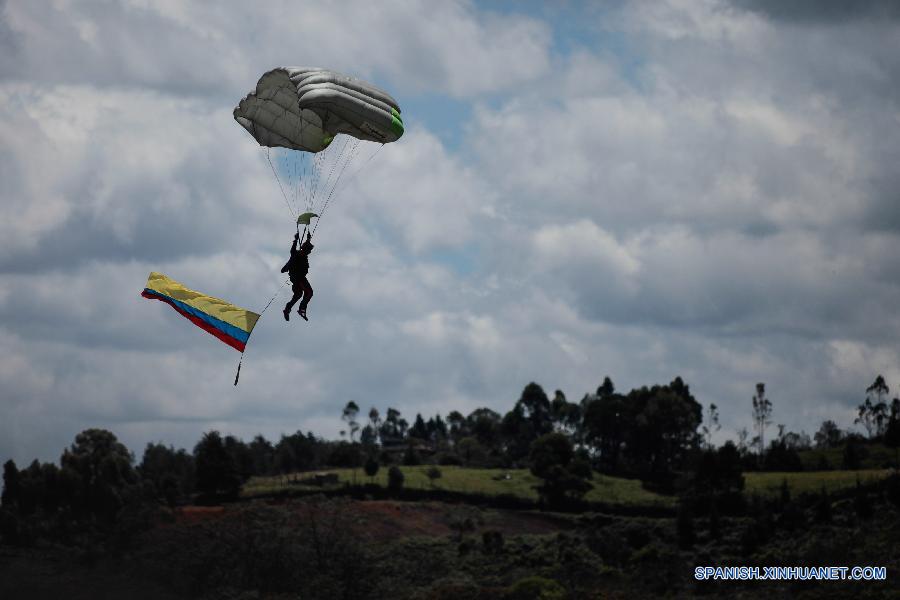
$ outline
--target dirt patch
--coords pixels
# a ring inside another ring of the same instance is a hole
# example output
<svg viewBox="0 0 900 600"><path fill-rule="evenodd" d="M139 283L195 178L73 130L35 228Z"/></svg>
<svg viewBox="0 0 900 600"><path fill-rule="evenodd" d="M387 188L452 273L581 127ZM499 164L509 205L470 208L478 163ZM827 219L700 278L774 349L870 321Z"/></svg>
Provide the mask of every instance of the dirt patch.
<svg viewBox="0 0 900 600"><path fill-rule="evenodd" d="M374 539L384 541L413 536L445 536L455 534L462 528L468 533L479 533L489 530L495 530L507 535L533 534L537 535L550 534L574 528L572 520L563 516L547 513L493 509L482 509L467 505L436 502L406 502L387 500L347 500L340 503L341 516L347 519L353 526ZM242 505L237 504L228 506L188 506L179 508L175 513L177 523L190 524L229 517ZM304 501L282 500L268 503L299 514L306 505Z"/></svg>
<svg viewBox="0 0 900 600"><path fill-rule="evenodd" d="M212 518L219 518L226 514L226 508L223 506L192 506L179 507L174 510L174 514L176 522L190 524L208 520Z"/></svg>
<svg viewBox="0 0 900 600"><path fill-rule="evenodd" d="M551 534L572 527L571 522L554 516L538 513L489 509L479 509L475 507L435 502L363 501L353 500L347 505L350 519L376 539L387 540L411 536L444 536L456 533L462 525L468 533L477 533L487 530L497 530L506 535L535 534Z"/></svg>

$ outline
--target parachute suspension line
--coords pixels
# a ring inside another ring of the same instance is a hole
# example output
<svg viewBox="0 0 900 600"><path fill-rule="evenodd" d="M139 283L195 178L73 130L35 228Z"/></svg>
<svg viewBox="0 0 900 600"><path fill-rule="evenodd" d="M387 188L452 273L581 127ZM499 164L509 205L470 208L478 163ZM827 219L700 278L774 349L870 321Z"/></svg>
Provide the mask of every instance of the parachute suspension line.
<svg viewBox="0 0 900 600"><path fill-rule="evenodd" d="M288 155L294 158L293 163L296 180L296 187L291 190L294 192L294 204L297 208L297 213L301 213L300 206L301 198L305 196L305 192L304 187L308 187L308 169L309 165L308 152L292 152ZM301 117L297 122L295 130L298 138L302 138L305 122ZM303 202L306 203L305 197ZM309 212L308 207L306 212Z"/></svg>
<svg viewBox="0 0 900 600"><path fill-rule="evenodd" d="M292 212L296 212L296 204L292 196L293 179L292 166L287 157L283 153L275 152L278 159L275 163L282 174L286 176L286 180L283 184L287 193L287 199Z"/></svg>
<svg viewBox="0 0 900 600"><path fill-rule="evenodd" d="M281 292L286 285L291 281L288 277L283 283L261 311L259 316L258 321ZM238 365L234 382L234 386L237 386L239 378L243 358L246 351L246 344L245 346L245 350L241 352L241 356Z"/></svg>
<svg viewBox="0 0 900 600"><path fill-rule="evenodd" d="M334 193L347 166L355 156L359 148L360 140L356 139L352 146L352 147L338 173L338 175L326 199L320 212L315 226L313 229L313 234L314 234L323 217L329 203Z"/></svg>
<svg viewBox="0 0 900 600"><path fill-rule="evenodd" d="M345 182L345 186L351 182L355 180L356 176L371 162L384 146L386 144L381 143L374 153L372 153L366 161L361 165L349 176Z"/></svg>
<svg viewBox="0 0 900 600"><path fill-rule="evenodd" d="M309 195L309 181L312 175L311 168L311 160L306 153L301 157L302 163L302 185L298 187L298 202L301 195L305 205L305 212L311 212L312 208L311 199Z"/></svg>
<svg viewBox="0 0 900 600"><path fill-rule="evenodd" d="M296 219L297 216L290 204L279 177L270 157L269 149L267 146L265 149L265 154L270 167L277 181L286 205L288 209L292 216Z"/></svg>
<svg viewBox="0 0 900 600"><path fill-rule="evenodd" d="M350 136L344 136L342 147L334 161L331 165L328 175L322 188L322 195L324 195L324 190L327 190L332 179L335 169L342 159L347 148ZM316 194L314 198L314 205L319 196L319 190L317 184Z"/></svg>
<svg viewBox="0 0 900 600"><path fill-rule="evenodd" d="M315 202L315 192L319 181L325 154L327 150L314 154L313 163L311 166L311 177L312 181L308 183L306 191L306 202L305 202L309 212L311 212Z"/></svg>

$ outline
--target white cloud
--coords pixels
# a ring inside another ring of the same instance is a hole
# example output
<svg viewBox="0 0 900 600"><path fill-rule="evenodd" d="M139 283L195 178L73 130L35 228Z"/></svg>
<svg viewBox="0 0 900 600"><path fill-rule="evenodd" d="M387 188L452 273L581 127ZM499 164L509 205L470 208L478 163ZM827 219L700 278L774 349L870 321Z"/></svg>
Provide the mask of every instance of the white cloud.
<svg viewBox="0 0 900 600"><path fill-rule="evenodd" d="M0 456L52 458L84 426L108 426L137 452L149 439L190 446L210 427L244 436L307 430L335 436L343 404L400 408L406 417L487 406L507 411L529 380L578 399L610 374L620 390L684 377L701 403L717 402L727 429L748 423L749 399L757 380L769 384L778 422L813 430L817 419L846 417L878 371L900 386L893 343L900 332L895 171L896 85L890 78L896 41L882 22L794 28L715 2L634 4L606 11L596 39L551 39L568 29L527 16L489 13L467 2L393 4L236 5L222 11L180 2L39 3L8 2L0 30L0 316L2 410ZM238 355L163 306L138 297L148 272L156 269L205 292L259 311L277 290L293 226L261 152L230 117L232 105L267 67L292 63L318 64L357 74L421 104L449 102L467 117L458 146L440 140L446 115L405 113L407 133L367 163L368 147L350 167L316 235L310 278L315 289L309 323L281 319L282 292L254 331L238 387L231 386Z"/></svg>
<svg viewBox="0 0 900 600"><path fill-rule="evenodd" d="M379 73L404 89L466 97L501 90L539 78L549 67L550 34L546 25L529 17L479 12L470 2L343 2L340 6L317 3L300 4L286 0L262 4L234 3L212 7L194 3L137 1L36 3L18 0L6 6L8 26L17 38L13 53L0 63L0 76L28 79L39 69L43 81L86 82L107 86L141 86L192 94L226 91L245 93L268 67L293 65L322 66L364 77Z"/></svg>

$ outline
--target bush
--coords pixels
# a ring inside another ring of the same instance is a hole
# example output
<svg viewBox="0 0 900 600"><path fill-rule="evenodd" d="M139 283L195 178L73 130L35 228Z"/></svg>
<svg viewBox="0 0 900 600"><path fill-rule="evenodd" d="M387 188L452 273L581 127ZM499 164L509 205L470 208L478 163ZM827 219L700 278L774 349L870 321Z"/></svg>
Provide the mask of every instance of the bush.
<svg viewBox="0 0 900 600"><path fill-rule="evenodd" d="M440 469L435 466L431 466L427 471L426 474L430 481L432 488L436 480L442 477L442 473Z"/></svg>
<svg viewBox="0 0 900 600"><path fill-rule="evenodd" d="M489 530L482 533L482 548L485 555L493 555L502 553L504 546L504 538L502 532L495 530Z"/></svg>
<svg viewBox="0 0 900 600"><path fill-rule="evenodd" d="M458 455L451 453L442 453L437 458L437 463L442 466L463 466L463 461Z"/></svg>
<svg viewBox="0 0 900 600"><path fill-rule="evenodd" d="M400 468L395 465L389 468L388 473L388 489L395 491L400 491L403 487L405 478Z"/></svg>
<svg viewBox="0 0 900 600"><path fill-rule="evenodd" d="M504 596L504 600L563 600L566 596L566 589L556 581L542 577L532 576L520 580L508 588L507 592Z"/></svg>
<svg viewBox="0 0 900 600"><path fill-rule="evenodd" d="M421 460L418 453L413 447L412 445L409 445L404 452L402 461L403 465L410 466L416 466L421 464Z"/></svg>
<svg viewBox="0 0 900 600"><path fill-rule="evenodd" d="M694 523L690 508L683 502L679 507L676 520L676 532L679 546L683 548L690 548L695 543L696 539Z"/></svg>
<svg viewBox="0 0 900 600"><path fill-rule="evenodd" d="M373 478L377 475L380 466L378 460L374 456L370 456L367 460L364 466L364 471L368 477Z"/></svg>

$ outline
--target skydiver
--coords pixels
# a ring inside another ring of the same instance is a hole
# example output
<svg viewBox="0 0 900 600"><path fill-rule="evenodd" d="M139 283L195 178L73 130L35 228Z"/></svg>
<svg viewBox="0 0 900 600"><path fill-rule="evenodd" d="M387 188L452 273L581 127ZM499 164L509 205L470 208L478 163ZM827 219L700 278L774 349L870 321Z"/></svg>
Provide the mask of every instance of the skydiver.
<svg viewBox="0 0 900 600"><path fill-rule="evenodd" d="M288 272L292 285L293 296L283 310L285 320L289 322L290 311L294 304L302 298L297 312L303 319L308 321L306 310L308 304L313 294L313 290L307 278L309 267L308 256L314 247L311 241L311 233L307 232L306 240L297 248L300 235L298 231L294 237L290 252L290 257L287 263L282 267L281 272Z"/></svg>

